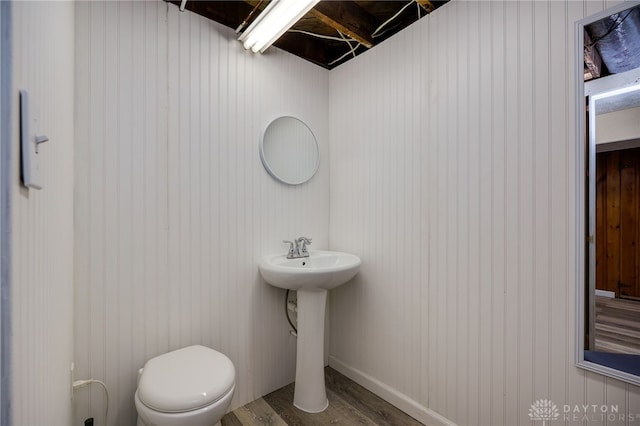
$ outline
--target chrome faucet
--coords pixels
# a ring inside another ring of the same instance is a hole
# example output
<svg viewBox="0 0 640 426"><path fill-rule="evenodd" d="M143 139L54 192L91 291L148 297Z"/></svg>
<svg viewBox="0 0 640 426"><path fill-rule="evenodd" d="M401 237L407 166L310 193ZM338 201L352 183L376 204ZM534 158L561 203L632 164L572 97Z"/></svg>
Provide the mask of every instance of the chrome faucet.
<svg viewBox="0 0 640 426"><path fill-rule="evenodd" d="M294 241L296 242L284 240L282 241L290 245L287 256L288 259L292 259L306 257L310 257L307 249L307 245L311 244L312 238L300 237Z"/></svg>

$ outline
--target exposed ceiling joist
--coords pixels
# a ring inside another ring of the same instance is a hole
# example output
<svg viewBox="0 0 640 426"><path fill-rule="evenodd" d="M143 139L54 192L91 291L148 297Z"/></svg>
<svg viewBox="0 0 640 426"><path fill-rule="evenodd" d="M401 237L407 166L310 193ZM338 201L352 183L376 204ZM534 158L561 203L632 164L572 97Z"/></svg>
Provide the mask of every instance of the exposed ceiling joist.
<svg viewBox="0 0 640 426"><path fill-rule="evenodd" d="M598 51L595 47L591 46L592 42L590 37L586 31L584 33L584 46L588 46L583 50L585 51L584 56L585 64L584 79L589 80L599 78L601 74L602 61Z"/></svg>
<svg viewBox="0 0 640 426"><path fill-rule="evenodd" d="M435 8L434 4L429 0L416 0L417 3L428 13L432 12Z"/></svg>
<svg viewBox="0 0 640 426"><path fill-rule="evenodd" d="M353 1L321 1L310 11L316 18L327 25L356 40L368 48L373 47L374 43L372 35L375 30L376 23L374 17L370 15L363 9Z"/></svg>

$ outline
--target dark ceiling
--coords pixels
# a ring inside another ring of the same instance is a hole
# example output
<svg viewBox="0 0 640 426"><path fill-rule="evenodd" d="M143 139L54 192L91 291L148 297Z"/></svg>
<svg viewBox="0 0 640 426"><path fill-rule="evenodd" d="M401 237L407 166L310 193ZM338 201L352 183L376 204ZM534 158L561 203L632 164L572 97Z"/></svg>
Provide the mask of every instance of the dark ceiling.
<svg viewBox="0 0 640 426"><path fill-rule="evenodd" d="M354 1L322 0L307 14L277 41L273 45L329 70L368 50L444 4L449 0L441 1L428 0ZM186 9L236 30L246 20L245 29L269 1L242 0L228 1L217 0L213 1L187 0ZM167 0L179 7L181 0Z"/></svg>

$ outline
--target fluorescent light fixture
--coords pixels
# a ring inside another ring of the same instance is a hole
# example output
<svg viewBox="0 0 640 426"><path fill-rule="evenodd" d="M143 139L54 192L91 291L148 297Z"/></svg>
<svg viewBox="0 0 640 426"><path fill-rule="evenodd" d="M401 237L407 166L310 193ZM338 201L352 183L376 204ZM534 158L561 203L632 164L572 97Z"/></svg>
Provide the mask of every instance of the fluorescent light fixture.
<svg viewBox="0 0 640 426"><path fill-rule="evenodd" d="M320 1L318 0L272 0L262 12L238 38L243 44L246 49L250 49L255 53L259 52L262 53L315 5Z"/></svg>

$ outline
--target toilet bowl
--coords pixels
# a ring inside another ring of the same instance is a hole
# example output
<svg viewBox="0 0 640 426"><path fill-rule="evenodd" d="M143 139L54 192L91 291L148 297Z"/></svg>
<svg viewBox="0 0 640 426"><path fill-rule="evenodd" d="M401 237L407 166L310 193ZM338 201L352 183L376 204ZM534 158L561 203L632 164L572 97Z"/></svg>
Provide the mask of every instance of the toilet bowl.
<svg viewBox="0 0 640 426"><path fill-rule="evenodd" d="M139 372L138 387L135 393L135 403L138 416L137 426L205 426L220 425L220 421L229 407L235 387L235 369L230 359L217 351L200 345L194 345L170 352L148 360L145 365Z"/></svg>

